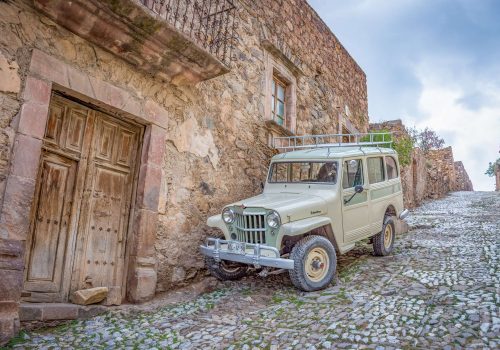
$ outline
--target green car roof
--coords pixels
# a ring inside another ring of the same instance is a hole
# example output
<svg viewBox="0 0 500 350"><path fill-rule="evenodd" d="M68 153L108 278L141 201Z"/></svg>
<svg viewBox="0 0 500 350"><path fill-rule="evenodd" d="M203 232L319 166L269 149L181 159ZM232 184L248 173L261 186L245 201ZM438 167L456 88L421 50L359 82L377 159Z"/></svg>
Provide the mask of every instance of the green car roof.
<svg viewBox="0 0 500 350"><path fill-rule="evenodd" d="M294 151L275 155L271 160L298 159L322 159L343 158L355 156L390 154L395 155L396 153L393 149L387 148L355 146L351 147L345 147L333 146L331 147L321 147Z"/></svg>

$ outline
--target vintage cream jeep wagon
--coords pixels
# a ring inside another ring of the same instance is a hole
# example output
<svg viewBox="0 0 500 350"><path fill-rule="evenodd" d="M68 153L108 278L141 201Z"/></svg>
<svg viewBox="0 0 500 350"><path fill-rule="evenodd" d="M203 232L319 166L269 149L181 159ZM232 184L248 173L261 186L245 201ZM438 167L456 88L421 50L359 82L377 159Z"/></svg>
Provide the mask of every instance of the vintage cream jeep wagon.
<svg viewBox="0 0 500 350"><path fill-rule="evenodd" d="M313 291L327 287L334 278L336 270L336 255L345 253L354 247L356 242L370 237L375 255L382 256L389 254L393 249L395 234L395 220L404 218L409 212L403 208L403 200L397 153L393 149L381 147L392 142L383 140L385 134L366 134L362 135L327 135L278 138L281 144L274 147L286 152L273 156L262 194L226 206L221 214L210 217L207 222L208 226L218 228L222 231L224 238L208 238L206 244L201 246L201 251L206 257L206 265L213 275L220 279L232 280L244 276L250 268L262 269L261 274L288 271L293 284L304 291ZM332 139L344 141L333 143Z"/></svg>

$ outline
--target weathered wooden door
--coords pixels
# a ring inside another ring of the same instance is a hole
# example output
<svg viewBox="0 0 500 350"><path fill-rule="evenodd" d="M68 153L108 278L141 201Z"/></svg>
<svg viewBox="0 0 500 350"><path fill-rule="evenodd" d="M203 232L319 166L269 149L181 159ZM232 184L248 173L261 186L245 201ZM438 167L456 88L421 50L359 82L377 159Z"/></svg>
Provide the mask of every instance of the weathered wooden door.
<svg viewBox="0 0 500 350"><path fill-rule="evenodd" d="M69 286L65 275L68 271L68 259L71 255L71 247L74 243L72 234L75 230L79 205L78 198L84 181L78 175L85 172L87 155L91 139L93 124L93 110L54 95L51 101L46 129L43 142L43 148L39 170L34 207L31 223L31 235L28 240L27 247L24 291L23 295L26 300L33 301L60 302L66 300Z"/></svg>
<svg viewBox="0 0 500 350"><path fill-rule="evenodd" d="M124 291L122 287L123 279L125 245L136 173L136 160L139 150L142 128L134 124L129 124L54 94L51 101L44 140L32 220L32 232L28 244L24 290L24 299L31 301L59 302L68 300L69 293L75 290L92 286L107 286L111 290L109 302L117 304L121 302Z"/></svg>
<svg viewBox="0 0 500 350"><path fill-rule="evenodd" d="M106 286L110 289L107 304L119 304L124 296L123 278L125 243L130 211L133 186L135 175L135 167L138 150L141 129L132 125L123 123L101 113L96 113L96 125L85 184L77 244L75 265L72 282L72 289L76 290L90 287Z"/></svg>

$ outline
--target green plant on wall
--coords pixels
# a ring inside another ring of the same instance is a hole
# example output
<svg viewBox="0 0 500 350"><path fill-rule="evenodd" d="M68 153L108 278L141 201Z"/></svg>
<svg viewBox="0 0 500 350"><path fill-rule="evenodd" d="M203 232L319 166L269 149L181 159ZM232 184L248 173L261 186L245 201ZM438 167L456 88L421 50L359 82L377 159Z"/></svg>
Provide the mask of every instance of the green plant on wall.
<svg viewBox="0 0 500 350"><path fill-rule="evenodd" d="M395 149L399 156L399 160L401 165L404 166L409 165L411 161L411 154L414 147L414 142L412 138L408 136L404 136L395 140L393 144Z"/></svg>
<svg viewBox="0 0 500 350"><path fill-rule="evenodd" d="M378 134L372 137L372 141L377 142L385 142L392 141L392 148L398 153L399 162L403 166L409 165L411 161L411 154L414 147L414 141L411 137L406 135L401 137L393 138L393 135L387 130L383 129L375 132ZM361 142L366 142L370 141L370 136L366 136L361 138ZM389 148L391 147L388 143L384 145L379 146Z"/></svg>
<svg viewBox="0 0 500 350"><path fill-rule="evenodd" d="M485 175L492 177L495 175L495 164L499 164L497 165L500 166L500 158L499 158L494 162L489 162L489 164L487 169L485 173Z"/></svg>

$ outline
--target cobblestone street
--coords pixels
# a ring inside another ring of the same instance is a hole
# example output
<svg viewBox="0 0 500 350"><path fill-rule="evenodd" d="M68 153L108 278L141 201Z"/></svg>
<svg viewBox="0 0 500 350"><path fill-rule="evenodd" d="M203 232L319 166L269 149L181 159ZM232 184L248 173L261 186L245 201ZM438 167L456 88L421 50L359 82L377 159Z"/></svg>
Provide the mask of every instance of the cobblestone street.
<svg viewBox="0 0 500 350"><path fill-rule="evenodd" d="M88 320L78 321L51 329L24 333L8 345L14 348L162 349L166 348L185 349L287 349L374 348L378 349L413 348L430 349L488 348L497 350L500 346L500 274L499 270L500 242L500 194L491 192L457 192L443 199L427 203L414 211L408 220L412 231L398 237L394 255L386 257L373 257L370 245L360 245L345 256L339 257L338 278L335 285L326 290L312 293L303 293L292 288L287 274L267 278L249 277L240 282L220 284L218 289L189 302L161 307L153 312L126 313L112 312Z"/></svg>

